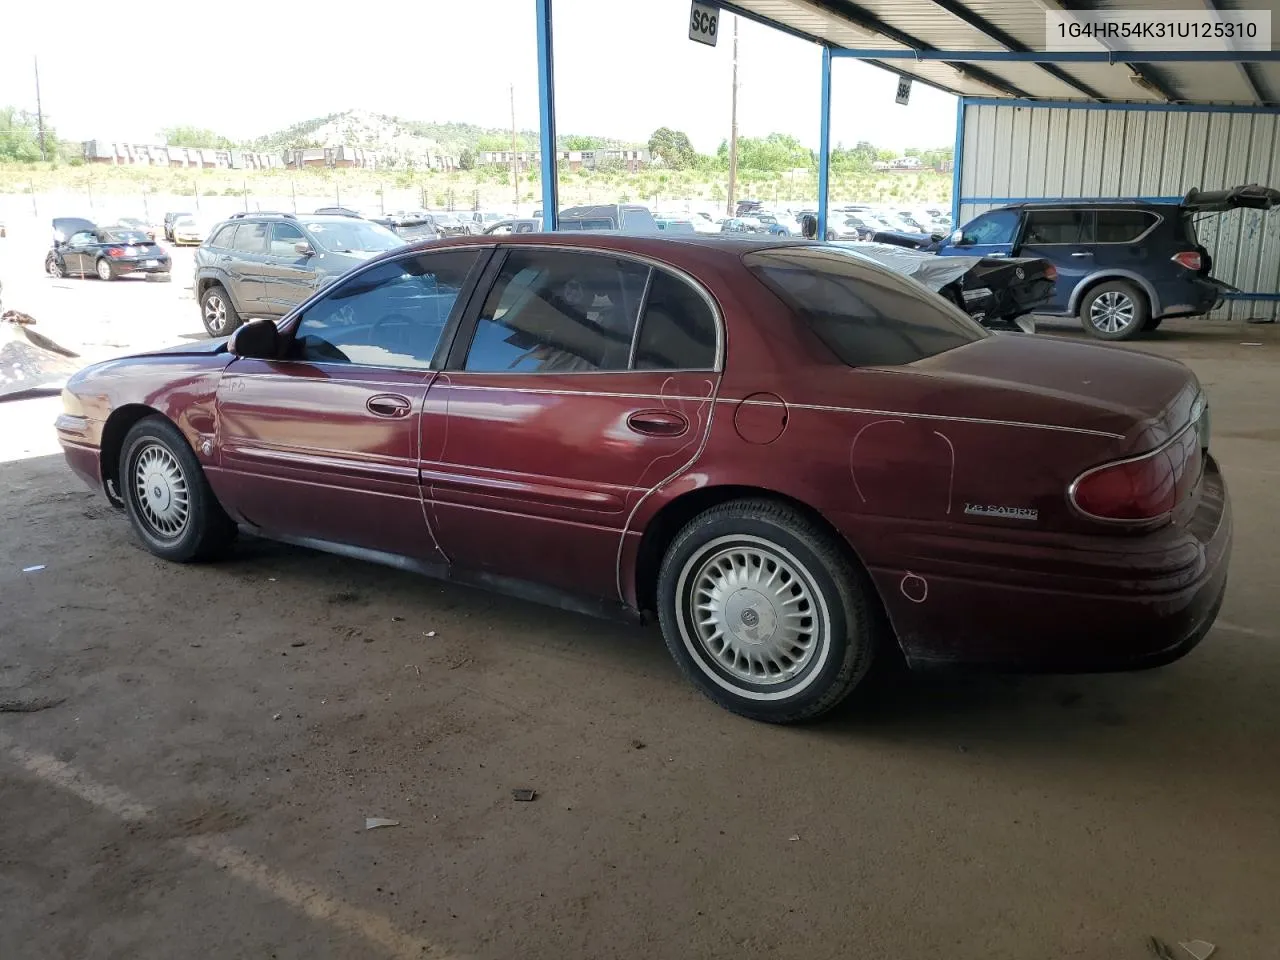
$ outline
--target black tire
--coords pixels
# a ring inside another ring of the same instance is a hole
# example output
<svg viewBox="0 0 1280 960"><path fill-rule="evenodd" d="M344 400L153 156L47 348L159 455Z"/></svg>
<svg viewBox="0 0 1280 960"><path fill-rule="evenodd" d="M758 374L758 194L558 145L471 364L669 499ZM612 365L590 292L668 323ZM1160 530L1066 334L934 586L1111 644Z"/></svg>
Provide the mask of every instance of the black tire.
<svg viewBox="0 0 1280 960"><path fill-rule="evenodd" d="M1157 317L1149 317L1144 324L1142 328L1142 332L1151 332L1157 330L1161 325L1163 318Z"/></svg>
<svg viewBox="0 0 1280 960"><path fill-rule="evenodd" d="M109 281L117 279L117 275L110 262L105 258L99 258L95 263L95 274L100 280Z"/></svg>
<svg viewBox="0 0 1280 960"><path fill-rule="evenodd" d="M695 517L675 537L662 561L657 592L659 619L668 649L687 680L717 704L750 719L773 723L791 723L814 719L838 705L862 681L871 665L882 632L874 604L874 588L833 536L795 509L768 499L747 499L719 505ZM721 640L700 632L694 600L702 595L715 605L717 595L700 588L719 579L727 584L718 625L712 628ZM780 640L778 607L794 605L795 638ZM725 557L741 551L742 564Z"/></svg>
<svg viewBox="0 0 1280 960"><path fill-rule="evenodd" d="M65 275L65 271L60 260L51 252L46 259L45 268L47 273L55 279L62 279Z"/></svg>
<svg viewBox="0 0 1280 960"><path fill-rule="evenodd" d="M221 285L212 284L201 297L201 311L202 323L211 337L228 336L244 322L239 316L230 297Z"/></svg>
<svg viewBox="0 0 1280 960"><path fill-rule="evenodd" d="M176 562L204 561L222 555L236 536L236 526L219 504L192 449L183 435L171 421L157 415L143 418L128 431L122 445L118 483L134 532L145 547L159 557Z"/></svg>
<svg viewBox="0 0 1280 960"><path fill-rule="evenodd" d="M1079 315L1086 331L1091 335L1103 340L1118 341L1130 339L1141 333L1150 316L1150 306L1145 294L1135 285L1127 281L1116 280L1103 282L1090 290L1081 301Z"/></svg>

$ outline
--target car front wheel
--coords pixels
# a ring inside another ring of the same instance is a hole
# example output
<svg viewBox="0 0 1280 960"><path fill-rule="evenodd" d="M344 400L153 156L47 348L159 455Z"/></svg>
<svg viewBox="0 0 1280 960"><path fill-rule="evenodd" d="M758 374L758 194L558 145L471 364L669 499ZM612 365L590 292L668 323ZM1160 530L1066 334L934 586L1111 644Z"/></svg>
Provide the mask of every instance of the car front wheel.
<svg viewBox="0 0 1280 960"><path fill-rule="evenodd" d="M210 559L222 553L235 537L236 528L214 496L201 467L185 437L172 422L157 415L139 420L126 435L120 459L119 485L133 529L144 545L153 553L165 559L182 562Z"/></svg>
<svg viewBox="0 0 1280 960"><path fill-rule="evenodd" d="M201 308L203 324L210 336L215 337L228 336L241 325L241 321L225 290L221 286L213 285L205 292L201 300Z"/></svg>
<svg viewBox="0 0 1280 960"><path fill-rule="evenodd" d="M61 279L64 275L64 271L62 263L59 258L51 253L47 258L45 266L47 274L56 279Z"/></svg>
<svg viewBox="0 0 1280 960"><path fill-rule="evenodd" d="M1150 310L1146 296L1136 287L1127 281L1107 281L1093 288L1083 299L1080 309L1080 316L1087 332L1100 339L1114 341L1130 339L1142 331L1149 318Z"/></svg>
<svg viewBox="0 0 1280 960"><path fill-rule="evenodd" d="M788 723L813 719L838 705L866 675L875 652L879 630L869 581L855 566L835 537L790 506L766 500L739 500L713 508L690 521L675 538L663 559L658 584L659 617L667 647L685 676L714 702L740 715L765 722Z"/></svg>

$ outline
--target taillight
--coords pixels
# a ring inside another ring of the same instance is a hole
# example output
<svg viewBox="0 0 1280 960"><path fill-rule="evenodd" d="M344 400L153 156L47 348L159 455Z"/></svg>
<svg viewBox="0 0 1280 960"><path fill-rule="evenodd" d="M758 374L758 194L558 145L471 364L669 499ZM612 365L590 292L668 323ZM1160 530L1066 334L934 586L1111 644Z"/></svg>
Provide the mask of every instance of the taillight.
<svg viewBox="0 0 1280 960"><path fill-rule="evenodd" d="M1202 266L1202 258L1200 253L1196 251L1184 251L1173 255L1172 260L1182 266L1193 271L1199 271Z"/></svg>
<svg viewBox="0 0 1280 960"><path fill-rule="evenodd" d="M1158 520L1170 514L1184 497L1190 495L1200 477L1203 451L1198 431L1187 428L1168 443L1148 454L1095 467L1080 475L1069 487L1069 498L1077 510L1091 519L1119 522L1138 523Z"/></svg>
<svg viewBox="0 0 1280 960"><path fill-rule="evenodd" d="M110 247L105 252L108 257L120 257L125 255L124 249L116 247Z"/></svg>
<svg viewBox="0 0 1280 960"><path fill-rule="evenodd" d="M1047 264L1045 268L1044 275L1049 281L1056 281L1058 274L1058 272L1055 266L1051 264Z"/></svg>

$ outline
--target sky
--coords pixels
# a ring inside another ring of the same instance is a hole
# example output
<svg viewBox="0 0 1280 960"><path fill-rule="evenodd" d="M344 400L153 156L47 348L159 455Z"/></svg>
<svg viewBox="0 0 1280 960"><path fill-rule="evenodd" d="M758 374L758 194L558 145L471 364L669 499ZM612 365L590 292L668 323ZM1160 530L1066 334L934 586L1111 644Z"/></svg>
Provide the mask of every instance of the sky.
<svg viewBox="0 0 1280 960"><path fill-rule="evenodd" d="M191 0L178 0L141 16L101 17L99 2L13 3L4 13L5 56L0 59L0 104L35 110L33 56L39 56L43 109L62 138L156 142L160 129L181 124L207 128L238 140L268 133L314 117L354 108L424 121L459 121L508 128L514 84L516 121L521 130L538 128L534 0L373 0L359 17L354 7L286 2L219 0L216 15L197 18ZM714 49L687 39L690 0L553 0L557 130L644 142L659 125L685 131L700 151L713 151L729 134L733 18L725 15ZM743 19L739 27L739 134L789 133L811 148L817 146L821 57L817 46ZM907 107L893 103L896 76L866 64L837 59L833 69L832 141L849 145L863 139L892 149L952 145L956 99L916 82ZM87 84L96 67L109 81Z"/></svg>

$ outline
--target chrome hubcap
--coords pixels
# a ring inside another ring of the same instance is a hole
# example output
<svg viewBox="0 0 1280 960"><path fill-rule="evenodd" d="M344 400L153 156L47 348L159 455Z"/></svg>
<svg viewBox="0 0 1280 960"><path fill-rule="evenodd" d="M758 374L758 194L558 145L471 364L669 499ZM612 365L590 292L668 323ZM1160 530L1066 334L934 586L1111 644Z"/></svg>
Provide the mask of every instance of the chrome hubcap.
<svg viewBox="0 0 1280 960"><path fill-rule="evenodd" d="M100 260L97 265L97 271L100 278L105 280L110 278L111 270L110 265L104 260Z"/></svg>
<svg viewBox="0 0 1280 960"><path fill-rule="evenodd" d="M174 539L183 532L190 514L190 501L188 485L179 462L168 449L157 443L147 444L137 457L133 472L135 500L141 516L155 534L167 539Z"/></svg>
<svg viewBox="0 0 1280 960"><path fill-rule="evenodd" d="M205 323L212 333L220 333L226 325L226 307L221 297L215 295L206 298L204 309Z"/></svg>
<svg viewBox="0 0 1280 960"><path fill-rule="evenodd" d="M678 590L686 605L687 637L697 648L698 659L711 665L728 680L763 688L790 683L806 671L825 648L827 617L810 574L794 557L775 545L754 537L727 537L707 545L684 566Z"/></svg>
<svg viewBox="0 0 1280 960"><path fill-rule="evenodd" d="M1128 296L1118 291L1107 291L1095 299L1090 308L1090 319L1094 326L1101 331L1109 333L1117 333L1131 325L1134 319L1135 307L1133 300Z"/></svg>

